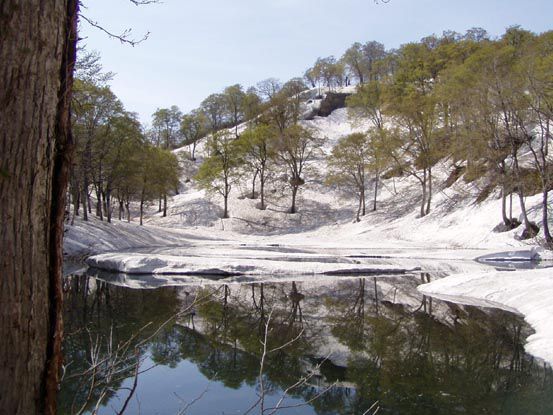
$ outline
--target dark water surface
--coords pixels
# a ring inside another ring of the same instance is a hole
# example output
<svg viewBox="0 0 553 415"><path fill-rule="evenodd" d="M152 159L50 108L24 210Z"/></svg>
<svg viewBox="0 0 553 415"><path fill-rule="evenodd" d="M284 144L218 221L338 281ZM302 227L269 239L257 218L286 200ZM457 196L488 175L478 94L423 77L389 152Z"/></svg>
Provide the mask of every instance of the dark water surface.
<svg viewBox="0 0 553 415"><path fill-rule="evenodd" d="M286 395L277 414L362 414L377 401L381 414L553 414L553 377L550 369L524 353L523 343L531 331L520 317L503 311L461 306L424 297L416 291L416 286L430 278L428 274L384 277L317 279L265 283L224 285L224 281L211 281L207 284L136 289L143 277L70 276L66 278L65 341L64 345L66 369L60 395L60 413L92 413L97 405L99 414L119 413L132 390L125 414L242 414L257 403L251 414L272 413L284 391L296 384ZM262 370L263 342L266 337L267 346Z"/></svg>

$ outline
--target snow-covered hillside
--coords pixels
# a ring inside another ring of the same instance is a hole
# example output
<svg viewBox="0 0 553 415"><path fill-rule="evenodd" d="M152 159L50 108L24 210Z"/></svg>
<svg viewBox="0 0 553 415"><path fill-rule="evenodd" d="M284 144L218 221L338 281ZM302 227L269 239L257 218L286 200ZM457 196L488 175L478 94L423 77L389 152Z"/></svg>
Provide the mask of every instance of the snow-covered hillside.
<svg viewBox="0 0 553 415"><path fill-rule="evenodd" d="M502 250L534 245L536 241L519 241L514 238L522 230L516 229L510 232L499 233L492 231L500 221L500 201L497 192L478 205L474 202L481 190L477 181L467 185L461 178L446 189L443 184L454 168L447 160L441 161L434 170L436 187L430 215L419 218L420 188L415 179L407 176L384 180L379 190L377 211L369 213L358 223L353 223L356 206L356 198L323 184L326 172L324 157L341 137L354 132L367 130L368 124L349 122L346 108L335 110L329 117L319 117L301 123L314 129L324 139L323 154L310 167L305 176L306 184L300 188L297 214L289 215L290 194L287 184L277 178L269 185L266 210L258 210L258 200L249 198L251 191L250 179L246 178L230 193L230 219L221 220L222 199L197 188L192 180L184 184L184 191L170 200L168 217L153 212L147 220L147 224L173 228L194 228L195 232L232 236L239 239L269 240L283 244L323 244L329 246L359 246L377 248L384 240L386 246L449 249L469 249ZM539 222L540 212L540 196L526 198L531 218ZM190 179L201 160L201 156L195 164L189 161L185 176ZM520 215L516 201L513 205L513 216ZM373 199L372 188L369 184L367 200ZM184 149L175 152L185 153Z"/></svg>

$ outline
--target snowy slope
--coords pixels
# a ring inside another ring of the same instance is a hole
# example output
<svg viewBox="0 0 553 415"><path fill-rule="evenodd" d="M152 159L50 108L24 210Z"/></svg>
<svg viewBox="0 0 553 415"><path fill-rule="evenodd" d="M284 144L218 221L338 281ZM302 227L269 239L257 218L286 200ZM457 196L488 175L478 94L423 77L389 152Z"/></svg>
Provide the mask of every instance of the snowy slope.
<svg viewBox="0 0 553 415"><path fill-rule="evenodd" d="M245 178L231 193L229 202L231 219L219 220L222 209L222 199L198 189L192 181L184 185L184 192L172 198L169 208L170 216L163 219L160 214L153 214L147 220L149 224L177 228L195 227L197 232L222 233L238 239L250 238L275 240L281 243L301 244L310 243L358 245L378 248L378 242L387 241L386 246L409 247L418 246L422 248L506 250L534 245L535 241L523 242L515 240L514 236L521 230L503 233L493 232L493 228L500 222L500 201L497 193L477 206L474 201L481 190L477 183L465 184L461 178L450 189L441 186L452 170L451 163L443 160L434 170L435 189L431 213L423 219L419 217L420 187L413 177L398 177L382 181L378 196L378 208L376 212L369 212L360 223L352 223L356 207L355 197L324 185L325 169L324 155L310 165L305 177L306 183L300 190L298 202L299 214L289 215L290 191L284 182L277 180L268 185L267 195L268 209L263 211L256 208L259 201L243 197L251 193L250 179ZM324 153L328 153L340 138L353 132L366 130L369 124L357 123L353 125L349 122L346 109L338 109L327 118L319 117L302 123L312 128L324 139ZM540 195L527 198L528 211L539 222L540 208ZM517 202L513 206L513 214L517 217L520 213ZM367 196L368 205L373 196L370 185Z"/></svg>

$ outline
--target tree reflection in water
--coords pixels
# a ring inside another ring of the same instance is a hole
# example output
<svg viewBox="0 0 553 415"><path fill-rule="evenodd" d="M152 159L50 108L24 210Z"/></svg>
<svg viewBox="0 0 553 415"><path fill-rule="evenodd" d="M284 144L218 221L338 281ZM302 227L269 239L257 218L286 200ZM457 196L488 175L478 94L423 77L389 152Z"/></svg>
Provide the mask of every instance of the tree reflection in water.
<svg viewBox="0 0 553 415"><path fill-rule="evenodd" d="M133 289L119 286L91 277L69 277L66 282L66 338L64 347L67 369L61 392L61 413L73 413L87 401L86 410L91 411L99 395L81 384L74 375L86 370L90 339L85 329L105 339L113 329L114 344L128 339L145 326L135 341L152 336L160 325L190 305L195 297L206 298L189 313L168 323L138 351L150 363L182 372L183 377L192 376L189 365L183 367L182 362L192 363L200 376L236 391L248 387L251 395L212 409L214 414L237 407L242 413L255 402L260 391L259 372L266 324L270 318L267 346L269 350L290 343L285 347L267 355L262 378L263 390L275 401L286 388L309 374L309 381L288 392L294 404L308 401L337 381L328 391L305 407L282 413L361 414L378 400L381 413L422 414L483 413L506 414L534 414L553 413L553 392L551 370L523 352L524 339L530 332L520 317L503 311L462 306L423 297L416 290L416 285L429 280L430 275L359 278L293 282L166 287L154 289ZM110 392L103 403L108 405L117 396L124 401L125 391L119 390L132 373L129 367L111 385ZM197 396L180 396L189 402ZM209 390L201 399L210 401ZM175 400L174 414L181 404ZM194 413L193 405L187 413Z"/></svg>

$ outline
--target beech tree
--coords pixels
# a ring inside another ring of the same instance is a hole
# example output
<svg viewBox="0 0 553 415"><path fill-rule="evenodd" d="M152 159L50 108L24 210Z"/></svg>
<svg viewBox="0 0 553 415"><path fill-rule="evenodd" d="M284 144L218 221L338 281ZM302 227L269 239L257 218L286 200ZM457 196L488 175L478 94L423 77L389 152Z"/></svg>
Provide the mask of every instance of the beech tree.
<svg viewBox="0 0 553 415"><path fill-rule="evenodd" d="M338 62L334 56L330 56L325 58L318 58L313 67L310 73L314 78L318 86L325 86L331 89L337 86L342 86L345 82L344 76L345 68L343 63L339 61Z"/></svg>
<svg viewBox="0 0 553 415"><path fill-rule="evenodd" d="M525 205L526 185L523 171L519 162L519 151L524 143L532 141L528 128L535 123L528 98L532 95L524 77L518 68L524 63L523 51L528 48L531 37L529 33L512 30L505 37L512 36L514 43L505 38L497 42L484 44L453 71L451 76L446 81L446 87L452 90L453 101L457 106L456 111L463 114L462 126L464 130L472 129L480 140L473 140L474 134L466 137L467 163L470 168L476 159L480 164L488 167L487 172L491 179L500 186L502 195L501 214L505 228L510 229L519 225L519 221L507 214L507 196L518 195L523 221L528 235L534 235L537 231L536 226L529 221Z"/></svg>
<svg viewBox="0 0 553 415"><path fill-rule="evenodd" d="M340 139L327 158L328 172L326 182L331 185L336 185L358 195L358 206L356 214L356 221L360 222L360 216L364 216L366 212L365 192L366 188L366 169L369 162L368 155L368 144L367 135L360 133L354 133Z"/></svg>
<svg viewBox="0 0 553 415"><path fill-rule="evenodd" d="M265 185L270 172L269 169L270 162L274 155L274 147L276 138L278 134L277 129L272 126L265 124L261 124L253 128L246 130L240 137L236 144L240 147L240 153L243 154L244 160L250 166L253 171L252 186L252 198L255 198L255 187L256 179L259 178L260 186L260 204L259 209L265 210Z"/></svg>
<svg viewBox="0 0 553 415"><path fill-rule="evenodd" d="M398 67L392 83L385 90L385 109L402 128L401 136L405 141L403 146L404 156L401 162L402 168L418 180L421 185L422 193L420 213L421 217L426 215L430 212L433 189L432 167L439 158L437 132L440 113L434 87L437 81L437 73L432 65L432 49L426 45L412 43L403 46L399 54Z"/></svg>
<svg viewBox="0 0 553 415"><path fill-rule="evenodd" d="M132 114L128 114L115 120L114 133L116 140L114 152L110 154L110 161L109 168L112 178L112 188L111 192L114 193L118 203L118 217L121 221L125 215L127 222L131 221L130 202L134 200L139 200L142 183L142 174L144 155L150 145L146 140L141 130L140 124Z"/></svg>
<svg viewBox="0 0 553 415"><path fill-rule="evenodd" d="M379 42L375 41L370 41L365 43L362 47L364 62L366 68L367 74L367 80L377 80L380 76L379 69L379 63L383 61L387 57L387 53L383 44Z"/></svg>
<svg viewBox="0 0 553 415"><path fill-rule="evenodd" d="M245 119L249 121L254 119L261 113L262 109L261 97L260 97L258 92L255 87L250 87L246 92L243 102L243 108Z"/></svg>
<svg viewBox="0 0 553 415"><path fill-rule="evenodd" d="M494 95L491 77L495 64L490 54L495 47L490 44L472 54L467 60L460 65L448 69L444 76L444 81L440 89L443 99L447 101L449 108L449 124L455 127L451 135L454 140L450 150L456 160L466 160L466 169L468 177L477 177L482 174L487 174L491 181L500 186L501 190L501 214L504 226L508 229L518 226L518 221L514 220L507 212L507 197L513 192L511 168L508 161L509 151L509 146L506 135L501 127L500 113L494 103Z"/></svg>
<svg viewBox="0 0 553 415"><path fill-rule="evenodd" d="M303 175L307 164L312 161L317 154L320 148L320 139L315 136L313 132L308 129L297 124L293 124L280 132L276 142L276 159L283 163L286 167L289 177L289 183L292 192L291 205L289 212L293 214L297 212L296 203L297 194L299 189L305 182Z"/></svg>
<svg viewBox="0 0 553 415"><path fill-rule="evenodd" d="M226 116L225 105L225 98L223 94L212 94L204 99L200 105L201 110L207 117L209 124L210 131L213 132L223 128L226 123L225 114Z"/></svg>
<svg viewBox="0 0 553 415"><path fill-rule="evenodd" d="M383 170L389 166L391 159L389 152L393 151L393 140L386 130L379 130L372 128L366 134L360 133L354 133L340 139L327 158L328 172L326 182L352 192L358 196L358 207L356 215L357 221L366 214L366 190L370 174L373 175L374 192L372 210L376 211L380 175Z"/></svg>
<svg viewBox="0 0 553 415"><path fill-rule="evenodd" d="M187 114L182 117L180 129L183 139L182 144L189 146L190 159L195 161L195 152L198 142L207 135L209 128L207 117L203 111L196 109Z"/></svg>
<svg viewBox="0 0 553 415"><path fill-rule="evenodd" d="M318 87L317 86L317 75L314 70L313 68L308 68L304 73L304 78L310 86L312 88Z"/></svg>
<svg viewBox="0 0 553 415"><path fill-rule="evenodd" d="M384 119L383 115L384 103L383 91L384 85L379 81L371 81L368 83L363 85L359 85L355 94L347 97L346 102L348 109L348 117L355 122L365 119L369 120L375 129L382 131L384 128Z"/></svg>
<svg viewBox="0 0 553 415"><path fill-rule="evenodd" d="M134 114L125 113L114 118L111 123L110 133L103 140L104 148L108 149L103 160L103 164L100 193L104 211L108 222L111 222L113 209L112 202L114 195L117 200L119 209L119 219L121 220L125 208L130 221L129 202L132 193L136 191L130 185L137 182L134 177L140 166L139 154L147 148L147 144L142 133L140 124ZM161 167L170 168L170 162Z"/></svg>
<svg viewBox="0 0 553 415"><path fill-rule="evenodd" d="M209 157L206 158L200 167L195 177L200 187L212 192L220 194L224 200L224 205L223 218L228 218L228 198L234 183L237 179L236 170L241 164L241 157L240 148L235 139L231 138L227 131L219 131L212 134L208 141Z"/></svg>
<svg viewBox="0 0 553 415"><path fill-rule="evenodd" d="M269 78L264 80L257 83L257 90L262 98L266 101L273 99L276 95L282 88L282 84L278 79L274 78Z"/></svg>
<svg viewBox="0 0 553 415"><path fill-rule="evenodd" d="M107 85L102 86L77 79L74 86L73 113L72 126L77 148L77 155L73 173L82 176L72 178L74 201L79 200L79 194L83 207L83 218L87 221L87 216L91 209L90 191L92 186L96 194L96 216L103 220L105 213L104 204L102 199L104 188L104 170L105 160L111 150L113 141L112 128L112 120L124 113L123 106ZM78 204L75 210L78 214Z"/></svg>
<svg viewBox="0 0 553 415"><path fill-rule="evenodd" d="M179 176L179 165L177 157L170 151L158 147L148 146L141 152L140 169L141 182L140 195L140 225L143 225L144 208L147 201L153 200L162 195L167 195L170 191L178 186ZM167 215L166 208L167 204L165 202L164 207L163 216Z"/></svg>
<svg viewBox="0 0 553 415"><path fill-rule="evenodd" d="M232 126L234 126L235 132L235 137L238 138L238 125L242 122L244 115L244 106L245 94L241 85L235 84L224 89L223 95L225 102L225 108L229 119Z"/></svg>
<svg viewBox="0 0 553 415"><path fill-rule="evenodd" d="M301 108L301 99L299 95L298 85L295 83L290 84L286 83L286 88L282 87L266 104L267 108L260 117L260 122L276 126L282 134L289 126L296 124L299 120Z"/></svg>
<svg viewBox="0 0 553 415"><path fill-rule="evenodd" d="M365 77L368 70L364 57L363 51L363 47L360 42L355 42L351 47L347 49L341 59L348 68L350 73L356 78L361 85L365 82Z"/></svg>
<svg viewBox="0 0 553 415"><path fill-rule="evenodd" d="M0 294L0 408L3 413L12 414L56 413L56 400L61 361L62 319L62 241L66 191L73 144L70 128L70 107L77 38L78 0L28 1L4 0L0 17L0 83L2 87L2 104L0 108L0 247L2 254L0 265L2 280Z"/></svg>
<svg viewBox="0 0 553 415"><path fill-rule="evenodd" d="M524 93L526 104L532 111L532 118L537 126L535 135L526 130L526 142L533 156L535 169L538 173L542 191L542 227L545 241L549 248L553 248L553 239L549 226L549 202L548 197L552 184L551 174L553 162L550 151L553 140L551 129L553 122L553 32L546 32L538 37L528 49L521 63L519 70L524 78L528 93Z"/></svg>
<svg viewBox="0 0 553 415"><path fill-rule="evenodd" d="M180 142L180 127L182 116L180 109L174 105L169 108L158 108L152 115L152 121L153 137L155 141L155 145L168 149L174 149Z"/></svg>

